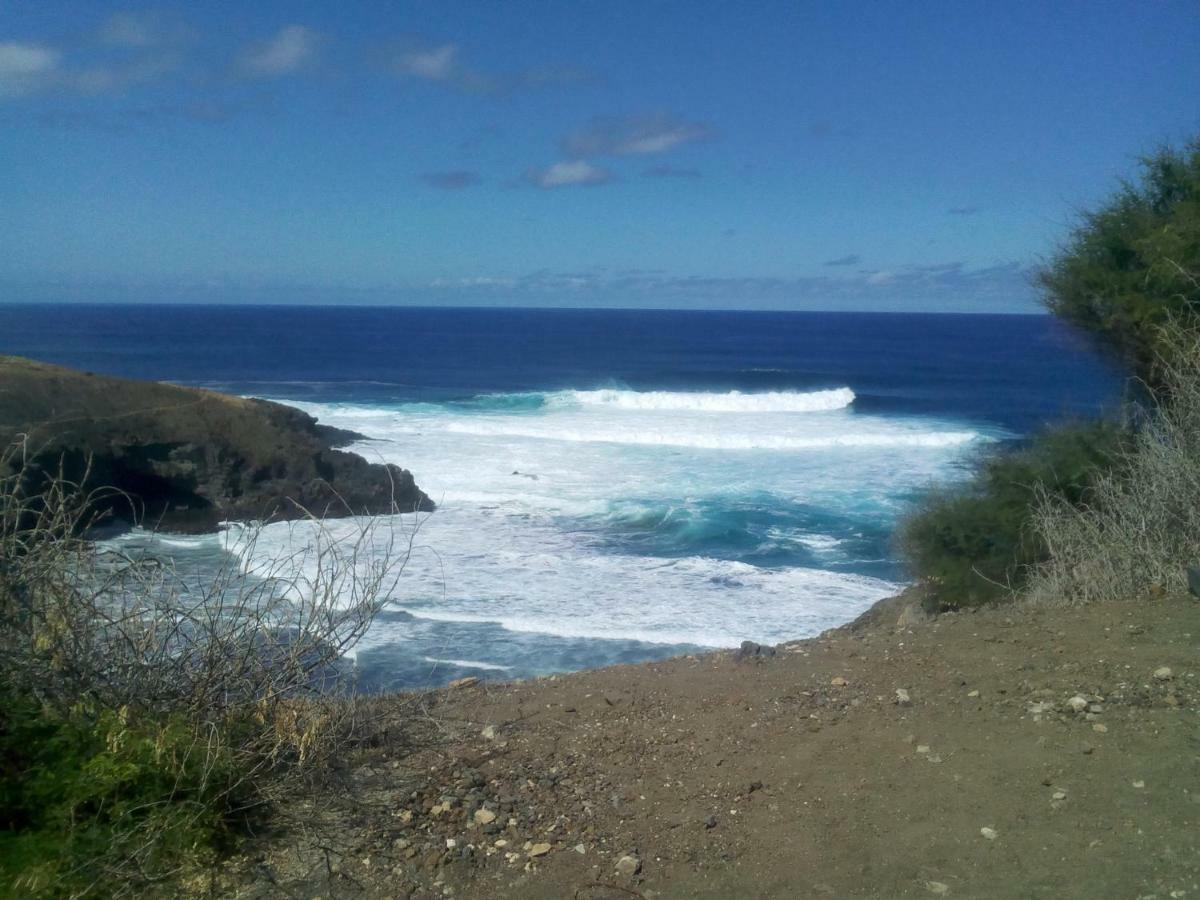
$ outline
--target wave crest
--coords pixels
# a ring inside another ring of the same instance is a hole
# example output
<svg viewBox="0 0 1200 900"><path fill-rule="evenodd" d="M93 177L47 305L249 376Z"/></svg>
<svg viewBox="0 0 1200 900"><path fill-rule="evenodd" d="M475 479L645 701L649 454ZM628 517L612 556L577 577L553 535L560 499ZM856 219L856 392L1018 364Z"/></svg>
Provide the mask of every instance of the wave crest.
<svg viewBox="0 0 1200 900"><path fill-rule="evenodd" d="M560 391L547 396L547 405L574 406L596 406L619 409L647 411L743 412L819 412L846 408L854 402L855 394L849 387L835 389L806 392L780 391L749 393L733 390L724 393L702 392L638 391L614 389Z"/></svg>

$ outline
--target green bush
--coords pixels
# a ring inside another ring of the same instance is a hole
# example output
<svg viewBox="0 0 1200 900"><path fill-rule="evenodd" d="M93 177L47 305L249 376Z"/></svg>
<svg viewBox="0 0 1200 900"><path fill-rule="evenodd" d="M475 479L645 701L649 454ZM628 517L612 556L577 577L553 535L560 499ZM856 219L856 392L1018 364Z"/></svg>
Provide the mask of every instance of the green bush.
<svg viewBox="0 0 1200 900"><path fill-rule="evenodd" d="M1200 312L1200 139L1194 139L1180 151L1166 148L1143 160L1141 182L1127 184L1102 208L1084 214L1077 230L1039 275L1046 306L1055 314L1095 336L1151 387L1159 385L1158 363L1163 354L1160 327L1170 319L1195 325Z"/></svg>
<svg viewBox="0 0 1200 900"><path fill-rule="evenodd" d="M926 604L933 610L964 608L1007 599L1024 584L1029 567L1044 560L1048 549L1033 526L1033 512L1040 492L1051 493L1069 504L1081 503L1098 472L1108 469L1118 457L1127 435L1123 429L1110 423L1091 423L1046 431L1019 449L984 460L974 478L964 486L933 492L901 528L900 543L914 570L928 588Z"/></svg>
<svg viewBox="0 0 1200 900"><path fill-rule="evenodd" d="M131 860L148 876L169 871L182 860L194 865L207 859L235 833L242 817L235 813L250 798L248 788L239 794L240 775L234 756L226 750L214 754L196 745L195 731L185 720L136 721L127 710L98 709L83 700L65 715L8 689L0 691L0 806L4 819L0 833L0 883L19 896L113 895L119 892L121 879L113 878L107 865L114 860Z"/></svg>
<svg viewBox="0 0 1200 900"><path fill-rule="evenodd" d="M25 447L0 448L0 897L140 896L151 883L179 877L212 860L252 814L293 793L297 783L329 771L365 729L357 703L343 695L338 660L358 640L394 589L406 556L391 530L375 539L373 519L332 532L316 519L293 525L296 549L277 558L255 553L256 528L240 531L225 560L202 580L176 571L168 558L99 547L86 538L96 515L96 496L59 476L46 481L24 478Z"/></svg>

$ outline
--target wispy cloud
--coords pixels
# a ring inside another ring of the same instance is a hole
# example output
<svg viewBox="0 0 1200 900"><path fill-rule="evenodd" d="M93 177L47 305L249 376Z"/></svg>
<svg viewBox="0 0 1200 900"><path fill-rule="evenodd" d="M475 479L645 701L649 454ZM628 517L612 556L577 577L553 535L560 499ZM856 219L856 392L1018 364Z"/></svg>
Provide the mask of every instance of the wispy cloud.
<svg viewBox="0 0 1200 900"><path fill-rule="evenodd" d="M564 154L572 159L599 156L647 155L662 153L689 143L711 139L715 136L715 129L704 123L686 121L667 114L656 113L621 117L598 118L567 135L562 142Z"/></svg>
<svg viewBox="0 0 1200 900"><path fill-rule="evenodd" d="M702 177L702 173L698 169L684 167L680 167L669 164L660 164L645 168L641 174L646 178L691 179L698 179Z"/></svg>
<svg viewBox="0 0 1200 900"><path fill-rule="evenodd" d="M981 212L981 208L977 206L961 206L959 207L952 207L947 211L950 215L961 216L972 216Z"/></svg>
<svg viewBox="0 0 1200 900"><path fill-rule="evenodd" d="M404 74L430 81L448 81L462 74L464 70L459 60L459 46L451 43L441 45L404 51L398 54L395 61L396 70Z"/></svg>
<svg viewBox="0 0 1200 900"><path fill-rule="evenodd" d="M243 73L256 77L272 77L293 73L309 65L315 58L323 37L313 30L299 24L290 24L282 28L271 38L248 47L241 55L240 68Z"/></svg>
<svg viewBox="0 0 1200 900"><path fill-rule="evenodd" d="M452 42L430 42L416 38L407 38L390 55L387 66L399 76L442 85L450 89L466 93L500 96L526 90L580 82L592 79L591 73L571 67L555 67L527 68L509 72L489 72L467 62L459 44Z"/></svg>
<svg viewBox="0 0 1200 900"><path fill-rule="evenodd" d="M839 257L825 261L823 265L831 267L853 266L861 263L861 256L857 254L849 254L844 256Z"/></svg>
<svg viewBox="0 0 1200 900"><path fill-rule="evenodd" d="M582 160L555 163L545 168L527 170L525 177L525 181L540 188L549 189L573 186L594 186L611 182L614 177L610 171Z"/></svg>
<svg viewBox="0 0 1200 900"><path fill-rule="evenodd" d="M59 78L62 55L57 49L34 43L4 42L0 44L0 96L18 96L47 89Z"/></svg>
<svg viewBox="0 0 1200 900"><path fill-rule="evenodd" d="M65 54L57 48L35 43L3 42L0 46L0 97L15 97L56 91L89 95L119 93L134 85L156 80L177 68L179 63L177 56L167 53L140 55L99 65L83 66L70 66Z"/></svg>
<svg viewBox="0 0 1200 900"><path fill-rule="evenodd" d="M180 21L160 13L144 12L119 12L107 17L96 33L96 39L100 44L110 47L134 49L148 49L184 43L195 35L192 29Z"/></svg>
<svg viewBox="0 0 1200 900"><path fill-rule="evenodd" d="M465 170L451 170L425 173L420 176L421 180L431 187L443 190L459 190L479 184L481 179L477 173Z"/></svg>
<svg viewBox="0 0 1200 900"><path fill-rule="evenodd" d="M573 305L713 308L908 309L914 307L963 311L965 303L981 310L1030 312L1035 309L1028 269L1017 263L1004 263L973 269L958 263L903 266L887 271L860 272L845 276L798 277L673 275L659 271L619 270L560 271L540 270L518 277L480 277L438 280L430 286L455 295L455 302L489 304L558 302L569 296Z"/></svg>

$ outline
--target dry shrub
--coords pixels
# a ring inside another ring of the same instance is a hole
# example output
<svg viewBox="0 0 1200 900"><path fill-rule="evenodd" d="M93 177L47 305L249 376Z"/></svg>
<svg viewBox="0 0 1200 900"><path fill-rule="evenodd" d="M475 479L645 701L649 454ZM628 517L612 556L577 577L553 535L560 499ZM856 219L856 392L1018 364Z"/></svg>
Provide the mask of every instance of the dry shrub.
<svg viewBox="0 0 1200 900"><path fill-rule="evenodd" d="M1159 358L1160 381L1119 464L1111 472L1098 477L1085 503L1076 508L1044 493L1035 508L1035 528L1048 549L1048 560L1035 569L1027 593L1034 602L1075 604L1101 600L1138 598L1186 589L1186 568L1200 560L1200 331L1175 320L1162 328L1162 352Z"/></svg>
<svg viewBox="0 0 1200 900"><path fill-rule="evenodd" d="M407 562L416 525L406 537L375 519L341 520L336 530L317 517L289 525L299 532L291 550L272 556L259 550L260 527L234 529L225 562L203 578L187 575L159 554L115 550L88 540L96 509L111 507L111 498L57 476L31 492L22 443L0 453L0 819L0 893L77 896L129 892L206 857L271 799L295 789L296 780L318 775L363 733L359 707L347 698L348 674L342 660L392 594Z"/></svg>

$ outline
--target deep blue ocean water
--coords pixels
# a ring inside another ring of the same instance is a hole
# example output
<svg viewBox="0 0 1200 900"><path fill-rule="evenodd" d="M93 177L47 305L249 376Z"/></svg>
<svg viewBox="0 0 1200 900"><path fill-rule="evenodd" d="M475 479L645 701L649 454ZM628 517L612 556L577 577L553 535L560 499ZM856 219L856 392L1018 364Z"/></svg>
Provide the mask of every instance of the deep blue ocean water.
<svg viewBox="0 0 1200 900"><path fill-rule="evenodd" d="M928 485L962 479L979 456L1054 421L1094 415L1117 402L1122 383L1076 336L1049 317L802 313L374 308L0 305L0 350L101 373L200 385L288 402L369 438L350 449L409 468L441 508L421 526L412 559L389 607L358 650L357 661L367 686L413 687L471 674L500 679L651 658L700 648L801 637L848 620L906 579L891 540L896 522ZM223 552L220 536L170 540L181 565ZM259 543L283 553L296 534L271 525ZM385 524L408 534L411 516Z"/></svg>

